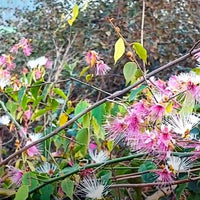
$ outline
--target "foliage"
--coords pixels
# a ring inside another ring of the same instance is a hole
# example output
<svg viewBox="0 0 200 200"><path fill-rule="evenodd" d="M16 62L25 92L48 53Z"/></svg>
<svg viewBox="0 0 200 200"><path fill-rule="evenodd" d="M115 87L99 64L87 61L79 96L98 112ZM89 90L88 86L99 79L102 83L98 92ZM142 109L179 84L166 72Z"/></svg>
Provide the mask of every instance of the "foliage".
<svg viewBox="0 0 200 200"><path fill-rule="evenodd" d="M109 199L140 199L144 198L151 199L156 195L158 199L164 196L162 191L166 191L167 198L177 198L186 197L190 195L196 199L199 189L199 138L199 128L200 76L197 68L188 73L181 73L167 77L163 80L150 76L158 74L159 70L149 73L149 67L153 68L154 63L158 56L159 64L185 51L176 48L184 48L184 42L180 43L172 38L168 47L157 48L160 41L167 41L166 37L175 33L183 40L185 36L177 27L166 30L166 24L154 23L160 18L173 26L177 19L174 13L179 12L181 20L185 20L181 8L195 5L191 2L180 1L164 2L146 2L145 20L144 41L139 42L139 25L141 18L138 14L144 5L139 1L73 1L67 3L63 1L41 1L37 0L35 10L15 14L24 18L17 29L1 29L2 39L6 45L2 46L0 60L0 89L1 93L0 142L1 149L0 160L1 187L0 194L2 198L21 199ZM106 83L113 82L118 74L111 75L111 71L116 72L119 67L124 89L114 93L110 93L105 90ZM199 50L195 50L186 56L181 58L181 61L194 55L197 66L200 62L200 55ZM16 27L17 21L9 21L10 27ZM189 33L191 27L195 28L189 22L185 28ZM190 17L196 20L196 15L190 13ZM158 33L153 32L157 28L162 32ZM191 33L192 37L196 37L196 33ZM96 30L90 31L93 25ZM107 79L109 74L114 78ZM175 65L172 61L169 66ZM170 11L171 6L176 7ZM158 34L157 40L154 34ZM96 91L88 94L88 91ZM122 16L127 13L126 17Z"/></svg>

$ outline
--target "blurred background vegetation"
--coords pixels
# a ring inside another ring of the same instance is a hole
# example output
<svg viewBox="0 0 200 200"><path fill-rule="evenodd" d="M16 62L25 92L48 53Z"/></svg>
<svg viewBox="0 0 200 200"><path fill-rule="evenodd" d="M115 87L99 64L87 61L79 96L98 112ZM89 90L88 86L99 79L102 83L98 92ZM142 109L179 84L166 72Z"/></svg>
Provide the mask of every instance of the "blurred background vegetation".
<svg viewBox="0 0 200 200"><path fill-rule="evenodd" d="M1 0L0 7L1 10L0 15L1 20L0 29L0 34L1 44L0 53L6 53L12 44L16 43L20 38L24 37L32 39L34 51L30 58L33 59L45 55L53 60L58 56L58 48L60 56L69 48L67 55L63 58L66 66L76 66L75 71L70 74L77 77L82 69L87 66L84 59L85 53L89 50L96 50L101 56L101 58L113 69L104 77L95 77L89 83L109 92L110 93L125 87L125 82L123 76L123 66L129 60L125 56L115 66L113 57L114 51L114 45L118 38L117 34L108 21L108 19L112 19L115 26L119 27L121 33L129 43L136 42L140 42L141 30L142 0L89 0L86 8L85 0L34 0L30 1L22 0ZM144 35L144 46L148 52L148 63L147 70L151 71L156 68L171 61L188 52L199 39L200 23L200 0L146 0L145 12ZM182 71L186 71L195 66L194 61L190 59L179 65L160 74L160 78L168 78L170 74ZM91 94L92 89L77 82L73 87L77 89L72 92L72 99L77 99L81 88L82 95L97 97L96 93ZM72 9L76 3L79 5L80 10L78 18L71 28L66 22L70 17ZM69 75L69 71L63 69L62 73L64 76ZM25 65L25 60L18 60L21 66ZM61 87L68 90L68 82ZM80 78L85 81L83 77Z"/></svg>

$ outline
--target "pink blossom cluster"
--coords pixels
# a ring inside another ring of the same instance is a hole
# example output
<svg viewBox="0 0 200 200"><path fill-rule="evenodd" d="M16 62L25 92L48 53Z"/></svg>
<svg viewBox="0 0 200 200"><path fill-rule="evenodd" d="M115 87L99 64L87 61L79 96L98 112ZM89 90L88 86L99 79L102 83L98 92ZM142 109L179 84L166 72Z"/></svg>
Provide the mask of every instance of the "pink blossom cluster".
<svg viewBox="0 0 200 200"><path fill-rule="evenodd" d="M15 62L14 61L15 58L13 54L12 56L13 53L17 53L20 48L23 49L24 54L25 56L29 56L31 54L32 50L30 46L30 43L28 39L22 38L19 43L14 45L11 49L10 52L12 54L2 54L0 57L0 89L3 90L6 86L10 84L10 81L11 77L10 73L16 66Z"/></svg>
<svg viewBox="0 0 200 200"><path fill-rule="evenodd" d="M92 50L90 51L88 51L85 58L87 64L91 66L93 69L95 66L96 71L96 75L105 75L110 69L110 67L109 66L105 64L103 60L100 60L100 58L97 52L96 52Z"/></svg>
<svg viewBox="0 0 200 200"><path fill-rule="evenodd" d="M22 38L18 44L16 44L11 48L10 52L12 53L16 53L20 50L18 49L22 49L25 56L30 56L32 52L32 49L30 45L30 40L26 39L27 38Z"/></svg>
<svg viewBox="0 0 200 200"><path fill-rule="evenodd" d="M200 115L193 112L194 107L196 102L198 104L200 100L200 76L194 72L184 73L170 77L168 81L165 82L159 79L151 78L148 83L148 88L144 89L142 94L143 98L127 108L127 113L123 116L112 117L105 126L105 128L108 134L108 139L118 143L122 138L133 151L144 152L153 156L157 163L162 162L166 164L167 159L171 157L173 152L177 149L192 149L194 153L200 152L200 140L199 136L192 133L191 130L200 123ZM157 181L168 182L175 177L174 171L167 165L163 169L157 172L158 177ZM196 155L190 158L190 162L198 158L198 156Z"/></svg>

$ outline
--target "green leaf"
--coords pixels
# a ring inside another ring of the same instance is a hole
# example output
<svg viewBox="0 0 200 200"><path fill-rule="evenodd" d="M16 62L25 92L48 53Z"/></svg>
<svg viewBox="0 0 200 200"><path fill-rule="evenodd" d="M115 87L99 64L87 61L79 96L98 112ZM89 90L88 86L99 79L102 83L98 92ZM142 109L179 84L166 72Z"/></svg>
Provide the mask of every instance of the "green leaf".
<svg viewBox="0 0 200 200"><path fill-rule="evenodd" d="M18 190L17 192L14 200L26 200L28 198L29 186L27 185L22 185Z"/></svg>
<svg viewBox="0 0 200 200"><path fill-rule="evenodd" d="M182 183L184 184L179 184L177 189L176 190L176 195L177 199L180 199L182 193L184 193L184 191L186 188L188 184L186 183Z"/></svg>
<svg viewBox="0 0 200 200"><path fill-rule="evenodd" d="M53 193L54 188L52 184L49 184L45 186L40 189L41 195L40 200L46 200L51 199L51 196Z"/></svg>
<svg viewBox="0 0 200 200"><path fill-rule="evenodd" d="M90 138L89 133L87 128L83 128L85 129L80 129L82 130L78 131L76 138L77 144L76 142L75 148L75 152L80 151L80 153L81 153L83 157L87 154L87 150L89 145L89 140Z"/></svg>
<svg viewBox="0 0 200 200"><path fill-rule="evenodd" d="M154 163L150 161L146 161L144 164L140 165L138 172L143 172L149 170L156 169L156 167L155 163ZM142 174L142 178L144 182L151 182L156 181L154 180L158 177L154 174L156 173L145 173L147 174Z"/></svg>
<svg viewBox="0 0 200 200"><path fill-rule="evenodd" d="M58 88L54 88L54 90L53 91L64 99L67 100L68 99L64 92L62 90Z"/></svg>
<svg viewBox="0 0 200 200"><path fill-rule="evenodd" d="M139 57L141 59L147 64L147 52L145 48L139 43L135 42L134 44L133 42L133 48L135 49L136 53Z"/></svg>
<svg viewBox="0 0 200 200"><path fill-rule="evenodd" d="M35 82L30 89L30 91L34 99L37 99L38 97L41 85L39 85L43 82L39 81L37 82Z"/></svg>
<svg viewBox="0 0 200 200"><path fill-rule="evenodd" d="M61 185L62 189L71 200L73 199L74 184L74 182L72 180L68 179L64 179L61 183Z"/></svg>
<svg viewBox="0 0 200 200"><path fill-rule="evenodd" d="M68 20L69 25L72 26L72 25L76 19L78 15L79 11L79 8L77 4L76 4L73 9L72 11L73 15L73 17L72 18Z"/></svg>
<svg viewBox="0 0 200 200"><path fill-rule="evenodd" d="M77 115L86 109L89 105L86 101L82 101L78 103L75 108L74 114ZM78 119L78 122L81 123L83 122L83 117L82 117Z"/></svg>
<svg viewBox="0 0 200 200"><path fill-rule="evenodd" d="M194 108L195 102L195 100L193 96L190 92L187 92L183 103L182 106L182 108L180 112L181 115L190 114L192 113Z"/></svg>
<svg viewBox="0 0 200 200"><path fill-rule="evenodd" d="M123 72L126 82L126 86L129 82L134 82L135 78L135 74L137 69L137 67L136 63L130 62L128 62L124 65Z"/></svg>
<svg viewBox="0 0 200 200"><path fill-rule="evenodd" d="M27 172L29 173L25 173L22 178L22 181L23 185L27 185L29 187L29 191L30 190L36 187L39 183L37 179L36 173L35 175L33 172ZM28 162L29 166L31 165L31 162Z"/></svg>
<svg viewBox="0 0 200 200"><path fill-rule="evenodd" d="M26 92L26 87L25 86L21 88L18 93L18 101L21 105L21 102Z"/></svg>
<svg viewBox="0 0 200 200"><path fill-rule="evenodd" d="M6 104L7 109L9 110L12 116L15 116L15 114L17 110L18 105L14 102L9 100Z"/></svg>
<svg viewBox="0 0 200 200"><path fill-rule="evenodd" d="M17 102L18 100L18 92L17 91L13 91L13 88L9 87L7 87L6 89L5 87L5 91L11 98L12 96L13 100Z"/></svg>
<svg viewBox="0 0 200 200"><path fill-rule="evenodd" d="M84 115L83 118L83 122L82 125L83 123L83 128L89 128L90 126L90 113L88 113Z"/></svg>
<svg viewBox="0 0 200 200"><path fill-rule="evenodd" d="M92 110L92 114L96 119L99 125L101 125L105 117L105 104L103 104L97 107Z"/></svg>
<svg viewBox="0 0 200 200"><path fill-rule="evenodd" d="M122 38L119 38L115 44L114 59L116 65L117 62L122 56L125 52L125 47L124 42Z"/></svg>
<svg viewBox="0 0 200 200"><path fill-rule="evenodd" d="M132 90L129 97L129 101L133 101L139 93L143 91L147 86L148 85L141 85L136 89Z"/></svg>
<svg viewBox="0 0 200 200"><path fill-rule="evenodd" d="M46 109L41 109L35 112L32 116L31 120L33 120L33 122L36 118L40 117L49 111L49 108L44 108Z"/></svg>
<svg viewBox="0 0 200 200"><path fill-rule="evenodd" d="M27 103L29 99L28 98L25 94L21 102L21 106L24 111L25 111L27 107Z"/></svg>
<svg viewBox="0 0 200 200"><path fill-rule="evenodd" d="M51 89L53 85L54 84L48 84L50 85L45 85L45 87L42 93L42 98L43 102L46 101L46 98Z"/></svg>

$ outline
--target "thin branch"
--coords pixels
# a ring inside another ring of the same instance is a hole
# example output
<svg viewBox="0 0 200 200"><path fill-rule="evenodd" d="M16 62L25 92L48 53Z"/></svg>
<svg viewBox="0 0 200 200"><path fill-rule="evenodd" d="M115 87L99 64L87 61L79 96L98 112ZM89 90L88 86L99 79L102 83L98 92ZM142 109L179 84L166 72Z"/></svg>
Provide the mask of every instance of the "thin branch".
<svg viewBox="0 0 200 200"><path fill-rule="evenodd" d="M165 183L157 182L153 182L155 183L143 183L137 184L139 183L135 184L113 184L108 187L111 188L118 188L116 187L125 188L138 188L151 187L160 186ZM195 177L193 178L183 179L181 180L173 181L169 183L168 181L166 184L167 185L172 185L181 184L194 181L200 180L200 177Z"/></svg>
<svg viewBox="0 0 200 200"><path fill-rule="evenodd" d="M20 125L15 119L12 115L7 109L4 103L4 101L3 103L0 99L0 103L2 108L5 112L11 119L18 128L22 134L24 139L27 137L26 134Z"/></svg>
<svg viewBox="0 0 200 200"><path fill-rule="evenodd" d="M5 159L0 163L0 167L1 166L8 163L9 161L29 148L42 142L50 138L69 126L81 117L93 109L104 103L109 99L115 98L124 94L128 92L132 89L143 83L145 81L144 78L141 78L140 80L124 89L116 92L109 96L100 100L89 107L71 119L66 123L62 126L56 129L44 137L24 147L18 151L14 153ZM148 78L155 75L160 72L177 64L185 60L195 54L199 52L200 52L200 48L195 50L190 54L191 53L189 53L175 60L170 62L167 64L162 66L151 72L146 75L146 78Z"/></svg>

